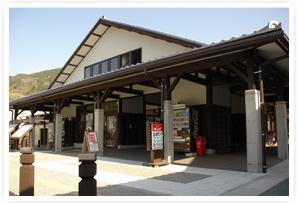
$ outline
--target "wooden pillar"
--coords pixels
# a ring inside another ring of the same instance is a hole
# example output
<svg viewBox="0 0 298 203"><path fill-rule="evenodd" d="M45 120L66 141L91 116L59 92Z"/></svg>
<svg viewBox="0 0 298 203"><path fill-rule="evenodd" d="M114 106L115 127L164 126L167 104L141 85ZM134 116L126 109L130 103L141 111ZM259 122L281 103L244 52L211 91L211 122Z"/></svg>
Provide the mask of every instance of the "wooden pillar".
<svg viewBox="0 0 298 203"><path fill-rule="evenodd" d="M255 66L253 57L254 51L255 50L249 50L245 53L247 64L247 73L248 83L248 87L249 91L251 89L256 89L256 86L254 76L254 66Z"/></svg>
<svg viewBox="0 0 298 203"><path fill-rule="evenodd" d="M25 147L20 149L20 153L22 153L22 155L20 157L20 162L22 165L20 168L20 176L19 195L22 196L34 196L34 166L31 164L34 163L35 158L33 152L34 152L34 148L29 147Z"/></svg>
<svg viewBox="0 0 298 203"><path fill-rule="evenodd" d="M206 78L207 82L206 89L206 94L207 112L207 135L205 135L206 137L207 143L209 143L208 146L215 146L215 143L212 142L213 138L212 140L212 108L213 100L212 83L212 78L208 76Z"/></svg>
<svg viewBox="0 0 298 203"><path fill-rule="evenodd" d="M97 159L96 154L79 154L79 162L83 162L79 165L79 177L83 179L79 182L79 196L97 196L97 182L94 178L97 172L97 166L95 162Z"/></svg>

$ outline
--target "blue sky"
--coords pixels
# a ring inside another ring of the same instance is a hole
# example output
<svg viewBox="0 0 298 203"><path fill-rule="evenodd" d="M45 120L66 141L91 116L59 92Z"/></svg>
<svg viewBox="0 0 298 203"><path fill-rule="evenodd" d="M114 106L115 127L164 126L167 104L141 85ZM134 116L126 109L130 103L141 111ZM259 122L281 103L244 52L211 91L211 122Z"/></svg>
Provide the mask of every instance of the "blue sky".
<svg viewBox="0 0 298 203"><path fill-rule="evenodd" d="M179 36L208 44L219 41L241 36L243 34L249 34L266 26L272 20L282 22L283 28L289 37L289 8L9 8L9 75L16 75L22 73L28 74L54 68L63 67L72 54L95 24L98 20L103 15L112 20L143 27Z"/></svg>

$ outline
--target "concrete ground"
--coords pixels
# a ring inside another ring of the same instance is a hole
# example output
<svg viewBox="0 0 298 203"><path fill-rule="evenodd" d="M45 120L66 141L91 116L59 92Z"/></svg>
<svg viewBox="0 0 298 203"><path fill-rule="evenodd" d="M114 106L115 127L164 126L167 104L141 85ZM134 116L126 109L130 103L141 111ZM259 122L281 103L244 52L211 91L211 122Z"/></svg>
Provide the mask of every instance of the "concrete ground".
<svg viewBox="0 0 298 203"><path fill-rule="evenodd" d="M106 149L104 157L97 157L97 174L95 177L97 180L97 192L98 196L157 196L177 196L184 197L201 196L208 197L229 196L255 196L262 195L269 196L278 195L287 198L289 194L289 188L287 180L289 179L289 161L275 158L273 162L269 161L270 166L266 174L253 174L243 171L243 164L246 160L241 153L236 156L225 154L208 155L199 157L185 157L184 154L175 154L175 163L169 166L165 166L157 168L152 168L141 165L149 160L149 152L138 150L122 150ZM78 196L78 184L81 180L78 176L78 155L82 151L73 149L71 150L65 150L60 153L55 153L51 151L35 151L35 196ZM9 198L15 198L19 193L19 171L20 165L19 160L20 152L9 152ZM227 164L231 165L231 169L224 166ZM284 192L280 193L275 191L280 191L282 187ZM123 200L123 198L115 199L116 200Z"/></svg>

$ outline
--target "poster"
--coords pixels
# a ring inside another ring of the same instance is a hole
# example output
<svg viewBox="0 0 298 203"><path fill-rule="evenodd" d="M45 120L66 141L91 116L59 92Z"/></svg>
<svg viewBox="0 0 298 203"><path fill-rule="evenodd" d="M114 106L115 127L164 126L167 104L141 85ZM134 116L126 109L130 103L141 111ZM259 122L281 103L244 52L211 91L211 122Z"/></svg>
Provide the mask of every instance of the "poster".
<svg viewBox="0 0 298 203"><path fill-rule="evenodd" d="M152 150L159 150L163 149L163 125L161 124L151 124L151 128L152 142Z"/></svg>
<svg viewBox="0 0 298 203"><path fill-rule="evenodd" d="M90 132L86 131L85 134L84 139L83 148L82 152L89 152L89 153L93 152L97 152L99 151L97 139L96 134L95 132Z"/></svg>
<svg viewBox="0 0 298 203"><path fill-rule="evenodd" d="M173 126L174 128L178 128L180 130L183 128L187 128L191 127L189 125L189 109L187 108L185 109L180 109L174 110L174 117Z"/></svg>

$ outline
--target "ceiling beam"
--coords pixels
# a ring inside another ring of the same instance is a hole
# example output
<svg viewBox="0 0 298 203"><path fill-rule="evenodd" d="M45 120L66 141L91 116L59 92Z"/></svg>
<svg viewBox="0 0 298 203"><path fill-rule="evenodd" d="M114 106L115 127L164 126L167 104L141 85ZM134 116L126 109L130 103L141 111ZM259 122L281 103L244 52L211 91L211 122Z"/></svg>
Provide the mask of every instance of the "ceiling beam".
<svg viewBox="0 0 298 203"><path fill-rule="evenodd" d="M199 72L203 74L207 75L213 78L215 78L222 81L226 82L230 82L231 80L231 78L230 77L223 74L217 71L215 71L211 69L206 69L204 70L200 70Z"/></svg>
<svg viewBox="0 0 298 203"><path fill-rule="evenodd" d="M241 78L245 81L248 82L248 78L247 75L246 75L241 71L234 65L235 64L230 63L225 64L227 65L227 68L228 66L230 70L231 70Z"/></svg>
<svg viewBox="0 0 298 203"><path fill-rule="evenodd" d="M135 94L141 96L143 95L143 91L139 90L136 90L122 87L121 87L114 88L114 91L123 92L124 93Z"/></svg>
<svg viewBox="0 0 298 203"><path fill-rule="evenodd" d="M207 80L196 76L192 75L188 73L185 73L182 77L183 79L188 81L196 83L201 85L205 85L206 87L207 83Z"/></svg>

